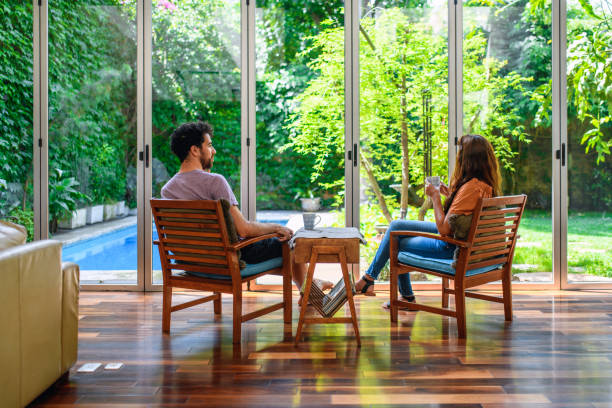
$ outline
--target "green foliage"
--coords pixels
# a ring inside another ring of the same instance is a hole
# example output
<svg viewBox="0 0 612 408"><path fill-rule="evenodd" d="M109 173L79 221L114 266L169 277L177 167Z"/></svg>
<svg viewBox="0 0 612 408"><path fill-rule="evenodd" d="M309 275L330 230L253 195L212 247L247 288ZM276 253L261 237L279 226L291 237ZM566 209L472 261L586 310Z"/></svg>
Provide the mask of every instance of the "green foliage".
<svg viewBox="0 0 612 408"><path fill-rule="evenodd" d="M442 34L434 32L429 26L414 21L400 9L392 8L386 10L376 18L364 17L361 22L360 67L360 130L362 154L373 164L373 174L385 189L382 194L394 196L389 184L402 181L402 154L400 141L402 132L407 134L409 163L408 182L413 183L423 179L423 152L422 147L423 93L431 94L433 143L433 174L447 174L447 145L448 135L446 127L448 91L447 40ZM308 65L318 75L297 98L299 105L291 116L288 127L292 139L284 146L311 159L314 165L309 180L336 194L343 189L344 167L344 27L333 27L331 21L322 32L311 39L312 46L304 52L318 57ZM506 98L509 92L526 92L523 85L530 80L514 72L498 75L506 63L485 55L487 40L482 32L473 28L464 39L464 112L468 119L467 132L481 133L491 140L501 163L507 170L512 170L513 151L508 140L527 141L518 108ZM478 98L486 94L486 104ZM362 168L362 177L367 179L367 175Z"/></svg>
<svg viewBox="0 0 612 408"><path fill-rule="evenodd" d="M12 222L16 223L25 227L27 231L27 242L33 241L34 235L34 214L32 210L23 210L16 208L12 210L7 218Z"/></svg>
<svg viewBox="0 0 612 408"><path fill-rule="evenodd" d="M32 2L4 2L0 7L0 60L0 179L4 180L7 186L16 183L23 185L32 178L31 173L32 169L33 89L32 78L33 74L32 31ZM10 204L3 199L0 205L3 211L8 211L5 205Z"/></svg>
<svg viewBox="0 0 612 408"><path fill-rule="evenodd" d="M68 177L65 172L60 169L51 169L49 176L49 214L50 220L54 221L71 215L72 211L76 209L78 200L85 200L88 198L85 195L77 190L79 184L74 177Z"/></svg>
<svg viewBox="0 0 612 408"><path fill-rule="evenodd" d="M128 24L113 24L118 21L117 8L119 1L89 1L85 5L66 0L56 0L49 6L49 167L50 219L55 220L80 205L88 204L89 198L95 203L121 199L126 195L125 184L127 165L135 160L135 123L132 119L135 107L135 57L132 65L128 62L135 53L135 42L128 37L135 37L135 27ZM6 180L12 197L18 192L22 195L18 201L22 208L31 207L32 159L32 107L33 103L32 74L32 17L31 2L18 2L0 7L1 26L11 28L0 32L0 96L0 178ZM14 204L2 201L3 211L11 210L4 207ZM15 189L16 184L24 187Z"/></svg>
<svg viewBox="0 0 612 408"><path fill-rule="evenodd" d="M258 0L257 33L257 162L258 207L263 209L296 208L296 198L316 189L327 203L344 201L344 13L342 0ZM94 204L124 199L134 207L136 191L136 0L53 1L49 9L49 164L80 183L71 187L83 195L74 198L77 205ZM470 7L493 7L486 24L494 30L475 27L464 19L464 110L466 131L481 132L493 141L503 166L507 191L535 193L549 190L546 181L550 162L539 158L550 153L551 0L471 0L464 3L466 15ZM241 162L240 3L227 1L174 0L175 9L153 1L153 191L156 196L166 179L178 170L179 163L169 149L168 136L182 122L201 119L210 121L215 128L216 157L214 171L225 175L238 194ZM388 186L401 180L401 147L398 141L405 124L409 145L409 181L422 179L422 92L432 92L435 173L446 173L447 109L447 35L419 23L429 7L425 0L372 0L366 5L377 12L364 15L360 37L362 154L372 162L374 174L389 205L393 206L398 195ZM581 208L611 205L609 167L604 162L612 142L612 66L609 12L586 0L568 4L568 135L573 146L582 143L587 154L572 153L571 204ZM14 207L29 208L32 198L32 1L4 3L0 8L0 164L0 213L6 216ZM546 208L547 202L529 201Z"/></svg>
<svg viewBox="0 0 612 408"><path fill-rule="evenodd" d="M612 41L612 14L603 9L595 11L589 0L579 0L579 8L568 6L567 61L567 78L568 124L579 123L580 126L572 126L577 132L568 136L585 146L585 154L594 149L596 153L596 163L601 164L609 154L612 143L612 52L610 48ZM551 82L540 85L533 97L542 103L538 114L538 122L550 121L550 108L552 101Z"/></svg>
<svg viewBox="0 0 612 408"><path fill-rule="evenodd" d="M583 27L583 31L577 34L568 48L568 100L572 101L576 108L577 119L586 123L588 128L582 136L580 143L585 145L585 150L587 154L591 148L597 152L597 163L604 161L612 146L612 52L609 47L612 42L612 30L603 30L603 23L599 28Z"/></svg>

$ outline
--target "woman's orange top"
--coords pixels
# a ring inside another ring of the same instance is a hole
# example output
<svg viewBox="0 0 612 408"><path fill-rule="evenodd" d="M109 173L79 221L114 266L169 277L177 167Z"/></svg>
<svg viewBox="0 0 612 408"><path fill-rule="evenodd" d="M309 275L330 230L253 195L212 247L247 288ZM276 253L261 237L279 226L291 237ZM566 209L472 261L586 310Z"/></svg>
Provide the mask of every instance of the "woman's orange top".
<svg viewBox="0 0 612 408"><path fill-rule="evenodd" d="M479 198L490 198L492 195L492 187L476 178L472 178L469 182L465 183L458 191L453 200L451 206L448 211L448 214L458 214L469 215L475 211Z"/></svg>

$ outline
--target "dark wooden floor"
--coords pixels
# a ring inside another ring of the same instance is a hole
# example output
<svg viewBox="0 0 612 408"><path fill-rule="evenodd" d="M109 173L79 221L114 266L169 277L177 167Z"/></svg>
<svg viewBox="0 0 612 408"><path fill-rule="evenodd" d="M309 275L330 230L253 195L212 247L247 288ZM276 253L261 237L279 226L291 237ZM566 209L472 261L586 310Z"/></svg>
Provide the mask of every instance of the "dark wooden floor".
<svg viewBox="0 0 612 408"><path fill-rule="evenodd" d="M301 406L389 406L393 405L491 407L513 406L536 407L612 407L612 292L535 292L514 294L515 322L505 324L501 305L468 298L468 339L464 342L457 341L454 321L422 312L401 312L398 326L390 326L388 313L379 307L387 294L381 292L377 298L359 297L357 303L363 346L357 349L350 325L322 325L307 327L304 342L296 349L290 341L283 341L282 311L277 312L243 325L243 341L240 347L232 347L231 297L224 297L222 318L214 320L211 303L174 313L170 335L161 335L161 293L81 293L79 358L67 382L59 383L35 401L34 406L154 406L276 407ZM98 370L93 373L77 373L77 369L86 362L124 362L124 367L117 371ZM281 295L249 293L246 302L248 309L277 300ZM420 299L437 305L438 297L419 294ZM298 313L294 305L294 333Z"/></svg>

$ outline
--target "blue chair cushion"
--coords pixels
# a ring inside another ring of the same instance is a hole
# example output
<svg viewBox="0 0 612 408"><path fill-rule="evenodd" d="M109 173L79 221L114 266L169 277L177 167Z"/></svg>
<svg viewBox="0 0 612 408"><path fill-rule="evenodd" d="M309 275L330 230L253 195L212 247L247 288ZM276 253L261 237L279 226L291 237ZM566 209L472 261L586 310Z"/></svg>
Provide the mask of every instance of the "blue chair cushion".
<svg viewBox="0 0 612 408"><path fill-rule="evenodd" d="M455 269L452 265L454 259L443 259L423 257L413 253L404 251L405 252L399 252L398 257L398 261L402 264L406 265L434 271L453 276L455 275ZM472 276L487 272L501 267L503 263L473 269L466 272L466 276Z"/></svg>
<svg viewBox="0 0 612 408"><path fill-rule="evenodd" d="M245 268L241 269L240 273L242 278L248 277L273 269L277 268L282 267L283 261L283 257L276 257L259 263L253 264L247 264ZM187 271L185 272L189 274L200 277L213 279L230 280L231 276L199 272Z"/></svg>

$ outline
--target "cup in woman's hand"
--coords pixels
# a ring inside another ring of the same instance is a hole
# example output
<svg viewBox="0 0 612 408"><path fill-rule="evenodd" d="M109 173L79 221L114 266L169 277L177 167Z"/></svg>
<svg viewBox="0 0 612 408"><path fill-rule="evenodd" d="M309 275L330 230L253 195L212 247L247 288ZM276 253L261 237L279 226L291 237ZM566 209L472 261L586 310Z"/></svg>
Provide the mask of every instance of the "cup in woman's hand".
<svg viewBox="0 0 612 408"><path fill-rule="evenodd" d="M441 181L439 176L427 176L426 179L426 183L434 186L437 188L441 187L440 186Z"/></svg>

